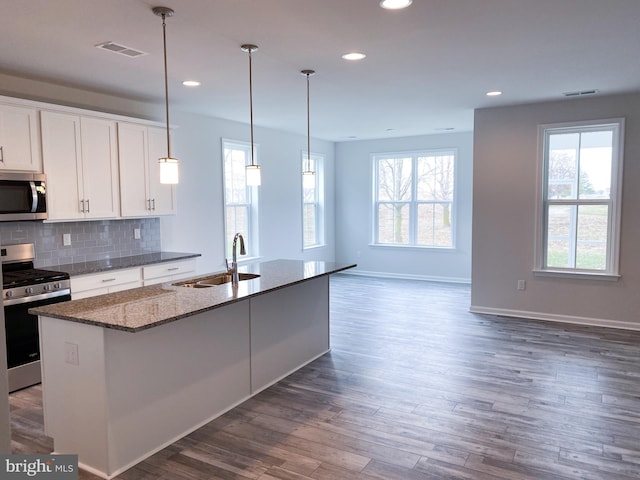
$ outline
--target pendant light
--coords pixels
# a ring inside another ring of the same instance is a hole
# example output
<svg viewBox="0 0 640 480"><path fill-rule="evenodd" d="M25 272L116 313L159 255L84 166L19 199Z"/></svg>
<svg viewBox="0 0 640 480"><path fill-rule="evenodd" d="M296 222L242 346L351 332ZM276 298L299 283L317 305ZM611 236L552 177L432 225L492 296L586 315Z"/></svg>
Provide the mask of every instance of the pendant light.
<svg viewBox="0 0 640 480"><path fill-rule="evenodd" d="M246 184L249 186L257 186L261 185L261 175L260 166L255 163L254 156L254 137L253 114L252 87L252 53L258 49L257 45L249 44L244 44L240 47L243 51L248 53L249 59L249 82L250 104L250 126L251 148L251 163L246 166Z"/></svg>
<svg viewBox="0 0 640 480"><path fill-rule="evenodd" d="M315 186L315 173L311 167L310 140L310 98L309 77L315 73L315 70L306 69L301 71L301 74L306 76L307 90L307 157L304 170L302 173L303 177L303 188L311 188Z"/></svg>
<svg viewBox="0 0 640 480"><path fill-rule="evenodd" d="M164 65L165 99L166 126L167 156L159 159L160 183L165 184L177 184L179 181L179 159L171 157L169 108L168 89L167 57L166 28L165 18L173 16L174 10L167 7L153 7L152 11L156 15L162 17L163 35Z"/></svg>

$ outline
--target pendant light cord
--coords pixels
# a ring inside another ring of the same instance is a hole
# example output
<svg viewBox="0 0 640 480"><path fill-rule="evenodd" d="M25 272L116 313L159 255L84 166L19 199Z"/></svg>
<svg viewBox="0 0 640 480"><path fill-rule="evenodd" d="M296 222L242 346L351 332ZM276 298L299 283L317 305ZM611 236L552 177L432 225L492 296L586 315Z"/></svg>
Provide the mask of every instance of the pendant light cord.
<svg viewBox="0 0 640 480"><path fill-rule="evenodd" d="M310 79L309 81L310 73L308 72L306 73L307 87L307 145L308 149L307 164L307 171L310 171L310 113Z"/></svg>
<svg viewBox="0 0 640 480"><path fill-rule="evenodd" d="M307 88L307 159L305 173L314 173L311 169L310 141L310 81L309 77L315 73L315 70L306 69L299 72L306 76Z"/></svg>
<svg viewBox="0 0 640 480"><path fill-rule="evenodd" d="M164 58L164 70L165 92L165 103L166 125L167 149L167 158L171 158L170 149L170 128L169 109L168 86L168 80L167 53L166 30L166 21L165 23L166 14L162 13L163 38Z"/></svg>
<svg viewBox="0 0 640 480"><path fill-rule="evenodd" d="M250 101L250 129L251 151L251 166L255 166L254 159L254 135L253 112L252 87L252 48L248 48L249 62L249 79Z"/></svg>

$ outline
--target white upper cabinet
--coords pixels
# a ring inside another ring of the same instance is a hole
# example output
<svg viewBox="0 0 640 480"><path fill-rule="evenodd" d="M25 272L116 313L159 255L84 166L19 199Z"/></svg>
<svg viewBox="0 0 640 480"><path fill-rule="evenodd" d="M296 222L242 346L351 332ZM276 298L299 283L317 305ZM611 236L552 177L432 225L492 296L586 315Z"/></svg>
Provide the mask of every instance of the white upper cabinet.
<svg viewBox="0 0 640 480"><path fill-rule="evenodd" d="M0 170L9 170L41 172L42 168L37 117L37 109L5 104L0 104Z"/></svg>
<svg viewBox="0 0 640 480"><path fill-rule="evenodd" d="M116 218L120 215L116 122L108 119L88 117L65 113L41 111L42 146L44 169L47 179L49 220L107 219Z"/></svg>
<svg viewBox="0 0 640 480"><path fill-rule="evenodd" d="M157 216L175 213L175 190L173 186L160 184L158 158L166 156L166 131L161 128L123 122L118 122L118 138L120 171L121 215L125 217Z"/></svg>

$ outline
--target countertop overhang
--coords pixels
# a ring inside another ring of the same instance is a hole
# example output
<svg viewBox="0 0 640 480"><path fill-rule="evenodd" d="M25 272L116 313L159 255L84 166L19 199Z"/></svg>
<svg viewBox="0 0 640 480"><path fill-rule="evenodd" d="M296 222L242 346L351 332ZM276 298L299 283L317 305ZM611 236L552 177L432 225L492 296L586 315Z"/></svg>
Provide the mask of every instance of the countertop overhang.
<svg viewBox="0 0 640 480"><path fill-rule="evenodd" d="M286 287L315 278L340 272L355 267L355 264L341 264L332 262L291 260L275 260L247 265L239 268L240 272L259 274L258 278L241 281L236 288L231 283L204 288L191 288L176 286L171 283L141 287L114 293L33 308L28 311L33 314L130 332L136 332L194 315ZM194 277L194 279L207 277L209 274Z"/></svg>

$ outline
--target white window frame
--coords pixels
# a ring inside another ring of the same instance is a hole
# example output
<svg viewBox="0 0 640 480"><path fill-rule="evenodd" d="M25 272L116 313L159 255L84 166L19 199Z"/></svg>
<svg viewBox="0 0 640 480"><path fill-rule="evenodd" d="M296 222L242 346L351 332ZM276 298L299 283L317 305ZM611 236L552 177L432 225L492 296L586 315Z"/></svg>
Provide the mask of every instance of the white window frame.
<svg viewBox="0 0 640 480"><path fill-rule="evenodd" d="M302 246L303 250L308 250L325 246L325 192L324 165L325 157L324 155L311 152L311 157L314 167L315 190L316 194L313 204L315 209L315 232L316 241L312 244L305 244L305 238L304 231L305 221L304 217L305 213L305 205L311 202L305 202L304 193L304 187L302 184L302 172L307 169L307 151L301 151L301 193L302 215Z"/></svg>
<svg viewBox="0 0 640 480"><path fill-rule="evenodd" d="M536 225L536 244L533 273L538 276L553 276L558 277L615 280L619 278L619 261L622 191L624 144L624 118L605 119L538 125L538 142L539 146L537 180ZM613 130L611 185L609 199L596 200L584 199L567 200L561 199L547 199L548 139L551 134L564 133L578 133L601 130ZM606 268L602 270L583 269L574 267L565 268L551 267L546 266L547 258L546 237L547 209L548 205L595 205L608 205L610 214L608 219L607 240Z"/></svg>
<svg viewBox="0 0 640 480"><path fill-rule="evenodd" d="M445 250L456 250L457 198L459 157L457 148L433 148L413 151L375 153L371 155L372 175L372 192L371 223L372 227L371 236L372 240L370 245L377 247L392 248L403 248ZM443 202L433 201L417 200L417 186L416 176L418 157L453 155L454 172L452 200L450 209L451 231L451 245L447 246L430 245L417 243L417 235L418 227L417 216L418 204L437 204ZM409 242L405 244L389 243L380 243L378 236L379 231L378 212L379 203L392 203L387 201L380 202L378 198L378 160L410 156L412 160L412 176L411 199L404 203L408 203L410 208L409 221Z"/></svg>
<svg viewBox="0 0 640 480"><path fill-rule="evenodd" d="M247 203L233 205L246 205L248 209L247 213L248 217L248 232L243 234L246 250L246 256L240 256L238 246L238 263L251 261L259 257L259 188L256 186L247 186L245 181ZM236 232L229 232L227 224L227 214L226 210L228 205L226 195L225 149L229 149L240 150L244 151L246 159L245 165L248 163L251 155L251 144L248 142L226 139L223 138L221 143L222 159L222 178L224 233L224 257L231 260L232 239ZM254 151L255 159L259 158L259 145L254 144Z"/></svg>

